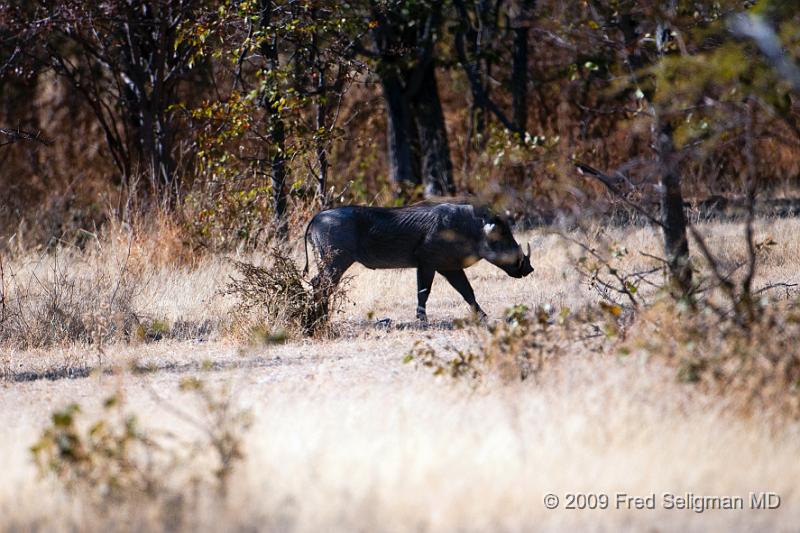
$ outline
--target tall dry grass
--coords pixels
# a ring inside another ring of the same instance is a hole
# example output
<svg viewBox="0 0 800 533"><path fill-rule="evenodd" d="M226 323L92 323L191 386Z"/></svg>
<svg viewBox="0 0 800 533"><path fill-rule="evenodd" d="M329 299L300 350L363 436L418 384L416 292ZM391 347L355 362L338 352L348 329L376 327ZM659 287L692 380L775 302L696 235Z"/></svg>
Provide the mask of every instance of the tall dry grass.
<svg viewBox="0 0 800 533"><path fill-rule="evenodd" d="M215 295L222 280L232 270L218 258L199 258L189 253L179 243L179 230L167 225L158 228L150 238L142 238L143 233L115 227L95 239L83 249L67 246L57 246L47 251L24 252L4 261L2 327L0 331L0 343L19 349L31 349L84 344L99 346L120 341L136 341L164 334L165 327L181 339L211 333L225 314L225 309L215 309Z"/></svg>

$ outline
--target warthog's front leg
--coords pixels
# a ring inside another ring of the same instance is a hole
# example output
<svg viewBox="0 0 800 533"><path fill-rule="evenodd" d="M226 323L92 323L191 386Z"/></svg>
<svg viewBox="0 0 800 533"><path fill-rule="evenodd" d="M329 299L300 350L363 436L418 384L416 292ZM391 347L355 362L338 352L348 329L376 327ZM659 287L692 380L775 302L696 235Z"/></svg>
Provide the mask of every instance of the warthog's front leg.
<svg viewBox="0 0 800 533"><path fill-rule="evenodd" d="M424 322L427 321L426 309L426 305L430 292L435 274L435 270L433 268L426 266L420 266L417 270L417 290L418 304L416 314L417 319Z"/></svg>
<svg viewBox="0 0 800 533"><path fill-rule="evenodd" d="M484 319L486 318L486 314L477 303L475 297L474 292L463 270L455 270L451 271L439 271L447 280L461 295L470 306L473 312L477 314L479 318Z"/></svg>

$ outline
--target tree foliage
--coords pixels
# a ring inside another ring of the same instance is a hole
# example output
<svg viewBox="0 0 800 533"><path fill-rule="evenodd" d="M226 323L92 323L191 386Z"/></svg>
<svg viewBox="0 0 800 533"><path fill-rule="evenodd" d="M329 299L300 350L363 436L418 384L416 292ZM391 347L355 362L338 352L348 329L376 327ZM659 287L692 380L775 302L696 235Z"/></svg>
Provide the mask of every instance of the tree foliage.
<svg viewBox="0 0 800 533"><path fill-rule="evenodd" d="M533 219L552 218L557 210L576 210L594 185L575 177L574 160L631 183L643 203L662 201L659 191L672 190L675 202L711 195L749 194L750 183L773 189L794 187L800 174L797 87L799 9L792 2L728 0L714 2L597 0L566 4L549 0L446 0L355 0L344 2L297 0L105 0L98 2L7 2L0 7L0 126L6 131L25 131L55 141L52 147L27 142L0 147L8 210L0 216L14 225L44 205L53 210L84 210L75 225L98 223L100 197L119 214L136 205L160 206L177 214L189 230L190 243L200 246L254 245L276 237L283 239L311 210L344 202L402 203L424 195L479 194ZM667 255L685 255L684 238L666 239ZM674 264L678 285L690 283L679 261Z"/></svg>

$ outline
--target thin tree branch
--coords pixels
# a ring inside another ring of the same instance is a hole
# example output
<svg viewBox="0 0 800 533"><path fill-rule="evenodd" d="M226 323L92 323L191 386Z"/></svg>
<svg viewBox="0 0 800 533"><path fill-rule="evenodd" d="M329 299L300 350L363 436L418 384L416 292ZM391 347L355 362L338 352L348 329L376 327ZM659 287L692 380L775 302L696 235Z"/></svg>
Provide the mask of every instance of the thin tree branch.
<svg viewBox="0 0 800 533"><path fill-rule="evenodd" d="M638 204L627 199L626 195L615 185L615 181L619 181L596 169L580 162L573 163L581 175L588 175L594 177L606 186L610 191L627 205L646 217L649 221L660 227L664 227L663 223Z"/></svg>

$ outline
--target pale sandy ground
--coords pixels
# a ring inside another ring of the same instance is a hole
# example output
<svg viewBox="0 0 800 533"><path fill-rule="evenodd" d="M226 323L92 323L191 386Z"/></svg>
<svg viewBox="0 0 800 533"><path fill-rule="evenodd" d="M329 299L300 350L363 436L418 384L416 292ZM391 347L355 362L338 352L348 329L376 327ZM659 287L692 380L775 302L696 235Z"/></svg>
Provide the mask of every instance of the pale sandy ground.
<svg viewBox="0 0 800 533"><path fill-rule="evenodd" d="M164 403L191 406L177 385L188 373L184 364L208 361L224 364L226 369L199 373L209 384L233 383L238 403L253 410L255 423L246 436L246 458L236 472L225 509L201 509L195 519L201 530L362 531L702 531L793 531L800 521L800 423L786 423L778 430L758 418L735 417L719 402L676 382L674 371L642 358L591 354L577 349L550 364L541 374L520 384L484 386L475 390L400 361L416 339L430 332L437 343L465 341L465 333L448 329L451 319L466 316L466 307L441 278L434 285L428 314L438 327L423 333L413 325L414 273L354 269L350 304L337 320L346 334L337 340L245 349L225 338L203 343L169 342L106 348L105 366L133 361L167 367L149 374L93 375L75 380L0 381L0 530L98 529L104 523L51 480L38 480L28 450L53 410L77 400L92 418L105 397L122 387L131 407L148 427L181 427ZM597 299L578 280L571 265L575 255L555 238L538 231L524 236L533 242L535 274L516 281L483 262L467 271L480 302L494 319L514 303L577 306ZM140 296L156 314L167 318L225 316L231 304L213 295L231 270L216 260L188 272L168 270ZM778 243L770 253L760 280L799 282L800 222L761 222L757 237L772 236ZM3 353L4 369L37 371L67 365L94 365L98 355L88 348ZM618 492L639 496L656 495L656 510L564 510L566 493L609 494L612 509ZM745 510L696 512L660 508L664 493L745 497ZM712 244L730 264L743 256L736 225L714 225ZM658 252L656 235L649 229L612 231L629 250ZM782 504L778 510L749 510L749 492L778 492ZM371 311L401 327L381 330L365 317ZM546 510L542 498L550 492L562 498L559 510Z"/></svg>

